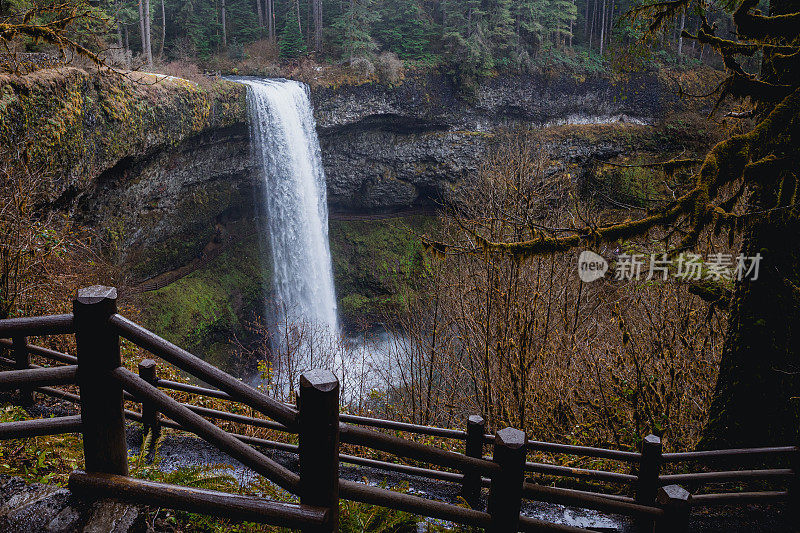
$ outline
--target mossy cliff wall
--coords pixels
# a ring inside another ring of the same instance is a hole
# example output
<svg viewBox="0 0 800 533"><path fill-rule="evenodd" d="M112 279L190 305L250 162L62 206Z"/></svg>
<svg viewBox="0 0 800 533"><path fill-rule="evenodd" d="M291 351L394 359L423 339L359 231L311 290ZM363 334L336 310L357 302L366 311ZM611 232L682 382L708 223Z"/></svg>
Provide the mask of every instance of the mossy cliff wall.
<svg viewBox="0 0 800 533"><path fill-rule="evenodd" d="M53 177L53 196L57 197L71 188L80 189L122 160L141 158L159 149L176 144L200 133L242 123L246 116L245 90L240 85L220 81L204 88L186 80L135 73L126 75L95 75L75 67L39 71L23 76L0 75L0 140L3 146L13 150L27 150L32 167L43 170Z"/></svg>
<svg viewBox="0 0 800 533"><path fill-rule="evenodd" d="M99 231L109 256L124 270L132 287L150 279L151 289L140 297L145 324L174 342L212 357L224 358L226 341L245 334L244 323L262 312L270 276L261 266L254 217L259 185L249 147L245 86L218 80L202 87L183 80L143 76L138 82L122 76L98 76L76 69L43 70L23 77L0 76L0 140L8 158L24 159L48 177L48 207L70 212L80 222ZM463 100L444 76L411 76L398 87L377 84L313 89L311 95L318 124L332 210L342 214L382 212L418 206L439 198L465 175L474 172L499 131L514 126L540 128L549 123L587 118L601 121L620 118L658 119L666 97L654 77L641 76L623 80L519 77L490 79L473 100ZM395 306L422 262L419 244L412 233L397 229L406 223L418 232L434 223L432 219L418 218L401 221L332 221L330 236L340 308L350 323L373 317L377 311ZM592 158L636 151L656 140L653 129L635 124L549 128L548 141L560 155L553 168L580 167ZM195 265L176 280L168 275L189 265Z"/></svg>
<svg viewBox="0 0 800 533"><path fill-rule="evenodd" d="M72 212L78 221L97 228L110 248L108 253L136 279L179 266L198 254L214 235L221 213L247 209L237 189L221 182L248 164L245 87L230 82L214 82L205 87L184 80L137 73L98 76L73 67L40 71L24 76L0 76L0 142L6 153L2 156L12 161L28 160L30 168L46 178L46 198L51 207ZM205 158L192 158L192 152L204 152ZM240 141L229 146L231 138Z"/></svg>

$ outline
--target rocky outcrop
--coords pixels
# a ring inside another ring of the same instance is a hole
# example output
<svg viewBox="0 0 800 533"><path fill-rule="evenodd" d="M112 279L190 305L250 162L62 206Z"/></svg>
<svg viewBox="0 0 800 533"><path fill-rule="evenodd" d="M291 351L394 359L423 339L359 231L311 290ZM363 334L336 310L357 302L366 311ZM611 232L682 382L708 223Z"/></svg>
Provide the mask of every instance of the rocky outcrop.
<svg viewBox="0 0 800 533"><path fill-rule="evenodd" d="M233 126L208 130L142 159L126 159L101 174L82 190L76 201L76 215L82 223L99 229L119 261L134 280L146 279L154 275L181 267L202 253L210 244L225 239L228 233L240 228L242 221L252 221L255 180L249 152L249 136L247 126L240 123Z"/></svg>
<svg viewBox="0 0 800 533"><path fill-rule="evenodd" d="M215 82L206 87L181 79L137 73L98 76L76 68L67 67L62 69L42 70L23 76L0 75L0 139L2 146L11 152L6 157L21 156L31 168L50 179L52 199L79 194L92 181L110 169L147 157L160 150L166 149L201 133L241 123L246 115L245 92L235 84Z"/></svg>
<svg viewBox="0 0 800 533"><path fill-rule="evenodd" d="M137 82L123 76L99 77L74 68L40 71L21 77L0 76L0 137L5 147L18 147L14 157L49 176L47 199L52 206L74 212L79 222L98 229L109 253L136 282L189 264L232 232L251 231L258 181L250 155L244 85L219 80L203 88L185 80L144 78ZM655 76L641 75L618 81L602 77L584 79L537 76L500 76L485 83L473 101L463 98L443 75L412 75L396 88L375 83L311 90L327 177L329 202L334 213L389 212L439 201L461 177L476 170L487 149L503 129L520 126L541 129L553 123L591 121L647 121L659 116L665 102ZM626 139L604 139L600 146L590 134L552 141L562 163L579 165L600 151L624 152Z"/></svg>
<svg viewBox="0 0 800 533"><path fill-rule="evenodd" d="M75 497L68 489L39 483L27 484L20 478L3 475L0 478L0 531L7 533L30 533L34 532L51 533L127 533L131 531L145 531L139 507L107 500L89 501Z"/></svg>
<svg viewBox="0 0 800 533"><path fill-rule="evenodd" d="M373 84L336 88L325 88L312 91L329 191L329 202L334 210L347 212L394 210L438 200L464 175L475 170L498 132L517 127L543 129L556 125L620 123L647 124L662 115L664 107L671 98L654 75L643 74L616 81L606 77L582 78L565 77L551 78L542 75L497 77L483 84L474 100L463 99L445 77L433 75L414 77L395 87ZM577 156L591 148L587 139L582 148L573 143L563 148Z"/></svg>
<svg viewBox="0 0 800 533"><path fill-rule="evenodd" d="M181 79L137 73L98 76L74 67L39 71L23 76L0 76L0 144L3 148L2 160L19 170L27 166L40 182L39 209L61 209L74 212L78 221L98 229L111 257L129 268L134 277L145 276L183 264L201 251L214 234L218 219L242 206L240 190L251 180L243 169L248 163L245 90L241 85L218 81L203 86ZM151 259L143 257L146 248Z"/></svg>

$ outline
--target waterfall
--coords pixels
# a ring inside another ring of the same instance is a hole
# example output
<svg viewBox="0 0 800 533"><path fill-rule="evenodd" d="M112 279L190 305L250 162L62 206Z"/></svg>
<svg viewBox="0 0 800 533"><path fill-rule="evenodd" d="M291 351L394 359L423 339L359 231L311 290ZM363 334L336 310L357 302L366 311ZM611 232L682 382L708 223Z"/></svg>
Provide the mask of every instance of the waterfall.
<svg viewBox="0 0 800 533"><path fill-rule="evenodd" d="M273 283L279 306L286 315L279 318L290 323L301 323L334 335L338 332L337 311L328 237L328 218L325 177L311 104L304 84L291 80L239 78L235 80L248 85L247 97L251 123L251 140L261 167L260 171L263 182L263 204L266 214L274 273Z"/></svg>

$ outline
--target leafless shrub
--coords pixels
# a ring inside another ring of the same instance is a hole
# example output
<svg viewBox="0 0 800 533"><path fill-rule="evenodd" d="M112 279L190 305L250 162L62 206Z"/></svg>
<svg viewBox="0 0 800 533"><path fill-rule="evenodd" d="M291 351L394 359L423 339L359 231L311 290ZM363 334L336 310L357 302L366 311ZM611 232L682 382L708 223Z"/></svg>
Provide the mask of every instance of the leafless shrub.
<svg viewBox="0 0 800 533"><path fill-rule="evenodd" d="M156 70L161 73L171 76L188 80L198 84L202 87L208 88L213 83L213 77L208 76L200 69L198 65L190 61L176 60L157 66Z"/></svg>
<svg viewBox="0 0 800 533"><path fill-rule="evenodd" d="M272 42L268 39L261 39L245 46L244 49L245 55L250 59L256 60L262 63L271 63L277 61L279 54L278 46L276 42Z"/></svg>
<svg viewBox="0 0 800 533"><path fill-rule="evenodd" d="M94 252L91 233L74 226L68 216L51 207L49 193L53 185L43 172L29 167L24 149L6 148L0 152L0 254L0 319L12 316L46 314L64 311L76 289L81 285L101 282L112 284L116 278L111 268Z"/></svg>
<svg viewBox="0 0 800 533"><path fill-rule="evenodd" d="M362 78L367 78L373 76L375 72L375 66L370 60L364 57L357 57L352 59L351 60L349 66L355 75Z"/></svg>
<svg viewBox="0 0 800 533"><path fill-rule="evenodd" d="M697 443L713 390L725 318L689 292L687 285L673 280L621 281L607 278L587 285L577 278L577 252L558 253L527 260L485 253L481 249L482 238L499 243L546 237L580 219L596 221L604 217L621 217L620 213L596 211L573 200L569 179L545 174L549 153L537 138L525 133L502 137L479 172L457 188L450 214L443 219L447 256L429 263L424 285L404 299L407 304L400 330L410 339L393 354L400 372L387 394L398 415L418 423L463 426L467 414L482 413L492 427L515 426L537 439L614 446L634 446L643 435L654 432L665 435L667 446L687 448ZM611 248L599 251L608 258L619 251Z"/></svg>
<svg viewBox="0 0 800 533"><path fill-rule="evenodd" d="M116 47L112 47L105 51L104 58L107 64L115 68L126 69L130 69L132 64L133 58L131 51L123 48Z"/></svg>
<svg viewBox="0 0 800 533"><path fill-rule="evenodd" d="M397 57L397 55L391 52L382 52L377 58L375 62L375 67L378 78L382 83L390 85L397 85L404 79L404 64L402 60Z"/></svg>
<svg viewBox="0 0 800 533"><path fill-rule="evenodd" d="M175 58L177 60L190 61L197 56L197 49L192 39L187 36L174 39L170 48L170 56Z"/></svg>

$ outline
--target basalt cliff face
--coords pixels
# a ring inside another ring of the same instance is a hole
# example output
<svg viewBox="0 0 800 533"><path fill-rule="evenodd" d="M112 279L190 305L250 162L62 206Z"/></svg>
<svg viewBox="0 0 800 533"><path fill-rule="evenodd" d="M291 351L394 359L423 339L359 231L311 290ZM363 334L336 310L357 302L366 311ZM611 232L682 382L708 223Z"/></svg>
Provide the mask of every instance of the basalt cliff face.
<svg viewBox="0 0 800 533"><path fill-rule="evenodd" d="M187 264L232 231L253 232L253 203L256 173L252 171L244 86L220 80L205 87L176 79L132 81L126 78L100 78L72 68L34 73L23 78L0 78L0 132L5 146L26 150L28 159L51 175L49 198L53 207L73 211L81 222L104 231L105 240L116 247L117 258L135 280L143 280ZM553 165L581 165L590 159L631 150L631 124L648 123L660 117L667 99L654 75L640 74L618 82L600 77L586 79L533 76L498 77L487 82L472 100L463 98L443 75L412 75L396 88L374 83L334 88L317 88L311 91L327 177L329 203L333 212L370 213L400 210L439 201L466 174L477 170L483 155L501 130L522 127L541 131L555 124L617 123L624 135L582 135L573 131L548 141L557 155Z"/></svg>
<svg viewBox="0 0 800 533"><path fill-rule="evenodd" d="M24 161L47 177L44 208L70 212L78 223L97 230L107 254L120 266L134 292L146 291L143 306L148 326L177 343L210 357L226 358L229 339L245 330L245 321L261 313L271 276L261 265L255 206L260 185L250 148L245 86L220 79L200 86L183 80L169 79L133 81L127 77L100 78L77 69L39 71L21 78L0 77L0 137L8 161ZM472 100L460 96L445 76L411 75L395 88L375 83L311 89L327 180L329 205L333 214L330 231L338 298L344 319L361 320L393 297L397 265L418 263L419 243L390 224L335 220L341 216L390 213L437 203L465 176L477 170L485 153L506 129L524 128L542 133L543 144L551 149L550 172L566 169L576 177L592 160L661 146L654 129L645 124L658 120L672 99L654 76L642 74L616 81L605 78L498 77L485 83ZM411 226L425 228L433 219L410 221Z"/></svg>
<svg viewBox="0 0 800 533"><path fill-rule="evenodd" d="M328 183L330 205L334 211L373 211L400 209L441 199L462 176L476 170L487 148L500 131L516 128L542 129L561 124L596 124L611 123L650 124L660 117L671 98L661 87L655 75L639 74L620 82L604 78L579 79L570 77L520 76L500 77L490 80L479 90L475 99L463 99L446 77L434 75L412 77L396 88L373 84L313 90L312 94ZM580 162L595 154L624 149L608 143L593 145L597 138L590 136L584 142L573 136L557 149L566 162Z"/></svg>
<svg viewBox="0 0 800 533"><path fill-rule="evenodd" d="M38 209L56 209L74 213L77 222L97 229L110 254L134 276L148 276L158 270L176 267L199 252L212 235L218 218L237 206L251 177L241 169L248 164L246 116L245 93L237 84L210 83L206 88L185 80L140 74L98 76L73 67L39 71L21 77L0 75L0 145L4 149L3 162L21 173L26 166L35 175L44 194L39 195Z"/></svg>

